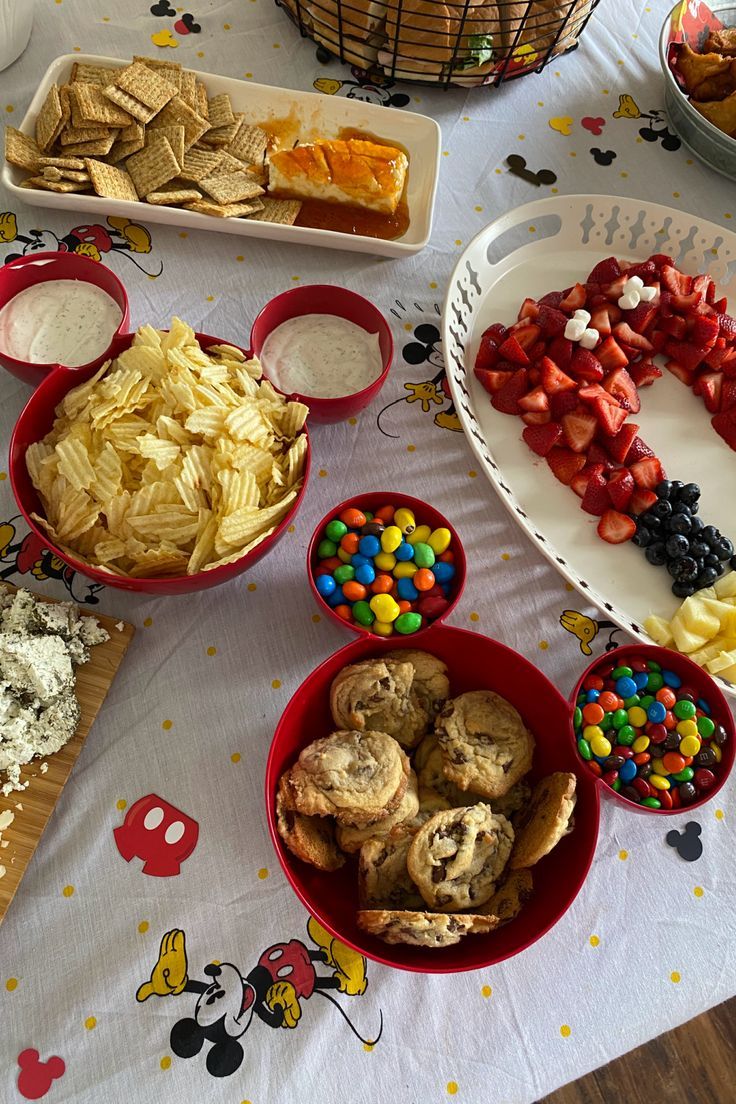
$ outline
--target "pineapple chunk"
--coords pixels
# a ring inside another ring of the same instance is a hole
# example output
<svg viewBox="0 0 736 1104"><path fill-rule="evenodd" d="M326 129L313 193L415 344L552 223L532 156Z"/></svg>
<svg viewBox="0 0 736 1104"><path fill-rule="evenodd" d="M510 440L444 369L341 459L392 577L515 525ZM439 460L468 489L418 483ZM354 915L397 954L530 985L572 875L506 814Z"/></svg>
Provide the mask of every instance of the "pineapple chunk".
<svg viewBox="0 0 736 1104"><path fill-rule="evenodd" d="M719 677L727 680L736 685L736 664L735 664L719 672Z"/></svg>
<svg viewBox="0 0 736 1104"><path fill-rule="evenodd" d="M736 636L736 606L724 601L714 600L707 599L704 604L710 613L718 617L720 630L724 633L728 635Z"/></svg>
<svg viewBox="0 0 736 1104"><path fill-rule="evenodd" d="M693 662L702 667L710 660L714 659L722 650L721 645L711 643L702 648L692 653L688 656Z"/></svg>
<svg viewBox="0 0 736 1104"><path fill-rule="evenodd" d="M711 660L706 664L708 671L712 674L717 674L736 664L736 652L725 652L720 652L718 656Z"/></svg>
<svg viewBox="0 0 736 1104"><path fill-rule="evenodd" d="M731 571L717 580L714 587L716 594L719 599L736 596L736 571Z"/></svg>
<svg viewBox="0 0 736 1104"><path fill-rule="evenodd" d="M669 622L658 616L652 615L644 621L644 629L655 642L657 644L663 647L668 647L671 643L673 638Z"/></svg>
<svg viewBox="0 0 736 1104"><path fill-rule="evenodd" d="M721 621L718 611L711 607L722 604L708 600L704 600L696 596L692 596L685 599L677 615L686 629L693 634L704 638L706 642L719 632Z"/></svg>
<svg viewBox="0 0 736 1104"><path fill-rule="evenodd" d="M705 646L709 641L709 636L701 636L688 630L685 626L678 613L670 623L670 627L677 651L687 654L693 652Z"/></svg>

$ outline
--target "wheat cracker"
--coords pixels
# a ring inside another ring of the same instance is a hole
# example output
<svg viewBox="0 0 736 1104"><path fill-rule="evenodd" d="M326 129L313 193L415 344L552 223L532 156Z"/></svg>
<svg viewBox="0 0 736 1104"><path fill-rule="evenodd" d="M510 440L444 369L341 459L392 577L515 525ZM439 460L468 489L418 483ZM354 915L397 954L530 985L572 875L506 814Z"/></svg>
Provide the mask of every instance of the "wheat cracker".
<svg viewBox="0 0 736 1104"><path fill-rule="evenodd" d="M139 196L144 196L160 187L178 175L179 165L167 137L153 135L148 145L128 158L125 164Z"/></svg>

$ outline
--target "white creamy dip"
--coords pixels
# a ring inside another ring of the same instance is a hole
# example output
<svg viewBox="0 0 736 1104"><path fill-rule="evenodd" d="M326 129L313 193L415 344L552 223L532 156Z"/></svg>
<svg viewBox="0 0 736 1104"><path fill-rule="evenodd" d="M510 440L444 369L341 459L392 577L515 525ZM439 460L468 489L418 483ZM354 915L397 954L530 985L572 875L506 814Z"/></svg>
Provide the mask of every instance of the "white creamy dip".
<svg viewBox="0 0 736 1104"><path fill-rule="evenodd" d="M108 347L122 317L122 310L107 293L95 285L79 280L50 280L25 289L0 308L0 351L21 361L42 364L58 363L71 367L84 365L102 355Z"/></svg>
<svg viewBox="0 0 736 1104"><path fill-rule="evenodd" d="M337 398L363 390L381 375L383 366L378 334L368 332L358 325L338 316L321 314L310 314L285 321L268 335L259 356L265 375L281 390L287 394L296 393L315 398Z"/></svg>

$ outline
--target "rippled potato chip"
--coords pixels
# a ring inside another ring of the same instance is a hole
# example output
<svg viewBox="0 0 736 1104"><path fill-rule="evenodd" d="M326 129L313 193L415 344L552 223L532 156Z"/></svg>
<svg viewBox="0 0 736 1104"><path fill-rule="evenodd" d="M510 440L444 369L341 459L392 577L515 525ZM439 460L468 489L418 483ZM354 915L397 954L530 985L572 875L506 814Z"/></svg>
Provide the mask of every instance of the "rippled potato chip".
<svg viewBox="0 0 736 1104"><path fill-rule="evenodd" d="M130 347L115 360L104 364L92 379L68 392L57 408L54 425L44 439L28 447L25 462L47 516L35 516L62 549L108 573L139 578L191 574L236 561L270 535L291 509L302 487L307 441L302 432L309 408L286 400L262 377L258 359L247 360L241 351L225 344L201 349L190 326L175 317L168 332L141 326Z"/></svg>

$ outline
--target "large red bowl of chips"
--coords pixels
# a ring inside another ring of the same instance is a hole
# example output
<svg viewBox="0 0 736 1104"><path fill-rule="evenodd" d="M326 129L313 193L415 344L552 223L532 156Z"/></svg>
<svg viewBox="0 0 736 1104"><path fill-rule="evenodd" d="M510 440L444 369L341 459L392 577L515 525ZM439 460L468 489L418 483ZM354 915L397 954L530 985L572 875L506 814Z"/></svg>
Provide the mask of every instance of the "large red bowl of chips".
<svg viewBox="0 0 736 1104"><path fill-rule="evenodd" d="M440 950L389 944L363 931L357 924L358 895L357 856L348 856L344 867L333 873L323 872L295 857L286 847L276 828L275 799L279 776L293 764L304 746L336 729L329 711L329 691L332 680L344 666L400 648L417 647L411 638L359 638L329 657L307 677L289 702L276 729L269 754L266 777L266 803L269 828L279 861L294 891L313 916L335 937L373 960L389 966L422 973L451 973L489 967L530 947L563 917L582 887L592 861L598 836L599 800L596 781L581 761L569 737L571 707L543 673L525 658L499 642L479 634L444 625L433 625L422 634L421 647L446 662L453 696L473 689L496 690L517 708L537 742L530 779L535 780L558 770L573 772L577 779L577 803L574 815L574 830L533 868L534 896L516 919L492 933L466 936L457 944Z"/></svg>

